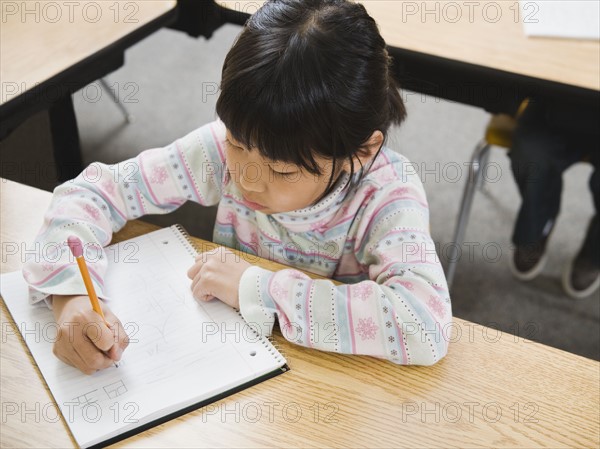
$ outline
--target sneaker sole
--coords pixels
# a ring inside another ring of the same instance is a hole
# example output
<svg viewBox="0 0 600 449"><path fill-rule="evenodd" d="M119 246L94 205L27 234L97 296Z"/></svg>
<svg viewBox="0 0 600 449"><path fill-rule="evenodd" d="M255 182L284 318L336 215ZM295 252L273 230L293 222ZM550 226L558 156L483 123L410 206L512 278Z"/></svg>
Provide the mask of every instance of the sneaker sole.
<svg viewBox="0 0 600 449"><path fill-rule="evenodd" d="M518 279L522 281L530 281L537 277L543 270L546 264L548 256L545 252L538 262L533 268L526 272L519 271L514 263L514 254L513 252L509 258L509 268L513 276Z"/></svg>
<svg viewBox="0 0 600 449"><path fill-rule="evenodd" d="M574 260L571 260L568 264L566 268L563 273L562 280L562 285L564 290L568 296L574 299L580 299L585 298L589 296L599 289L600 285L600 276L598 276L594 282L590 286L584 290L575 290L570 283L571 276Z"/></svg>

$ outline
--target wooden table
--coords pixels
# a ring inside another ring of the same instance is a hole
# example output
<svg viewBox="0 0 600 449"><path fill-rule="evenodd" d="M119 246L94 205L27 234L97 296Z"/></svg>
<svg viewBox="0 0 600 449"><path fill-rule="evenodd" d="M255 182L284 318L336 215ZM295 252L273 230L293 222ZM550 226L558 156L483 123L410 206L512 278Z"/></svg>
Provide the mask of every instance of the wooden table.
<svg viewBox="0 0 600 449"><path fill-rule="evenodd" d="M598 41L555 38L528 37L524 33L523 20L535 20L535 9L528 7L522 15L517 0L466 2L441 1L411 2L369 0L361 2L377 22L395 63L394 70L402 88L482 108L490 112L514 114L523 100L532 97L558 105L565 110L597 109L600 101L600 45ZM528 2L537 4L543 9L542 2Z"/></svg>
<svg viewBox="0 0 600 449"><path fill-rule="evenodd" d="M71 94L123 65L125 50L147 36L175 20L177 16L176 0L149 0L141 1L115 0L111 1L54 2L44 1L21 2L1 1L2 25L0 29L0 74L1 84L0 107L0 140L7 136L13 129L34 113L47 109L50 113L50 121L55 157L59 166L63 168L60 174L60 180L72 179L82 168L77 127ZM132 94L133 90L124 86L115 86L119 99ZM90 101L97 101L98 91L89 92Z"/></svg>
<svg viewBox="0 0 600 449"><path fill-rule="evenodd" d="M70 2L48 2L40 1L29 5L16 2L1 2L6 21L0 29L2 62L0 72L3 82L11 85L3 88L0 98L0 105L5 103L56 76L97 53L102 51L173 9L176 1L162 1L112 2L81 2L77 4Z"/></svg>
<svg viewBox="0 0 600 449"><path fill-rule="evenodd" d="M539 4L538 8L544 8L542 2L530 2L523 15L516 0L468 2L436 1L422 3L379 0L362 1L371 16L375 18L388 45L448 60L485 67L496 70L596 91L600 90L600 41L559 38L529 37L525 34L523 24L524 20L536 20L536 9L533 4Z"/></svg>
<svg viewBox="0 0 600 449"><path fill-rule="evenodd" d="M275 339L286 354L291 371L119 443L115 447L487 447L597 447L600 443L600 363L511 335L455 318L449 355L433 367L400 366L365 356L347 356L321 352L290 344L277 334ZM58 418L51 397L2 302L1 378L2 412L1 447L72 447L74 443L63 420ZM23 244L32 242L51 197L50 193L0 179L0 224L2 248L2 273L17 270L22 266ZM116 235L114 242L156 229L151 225L134 220ZM277 270L283 266L262 260L260 266Z"/></svg>
<svg viewBox="0 0 600 449"><path fill-rule="evenodd" d="M386 0L359 0L375 20L395 62L394 70L402 88L416 92L480 107L492 112L513 113L524 98L531 97L545 98L551 101L565 103L567 107L579 108L597 105L600 100L600 41L533 37L526 36L523 26L524 20L536 20L535 3L543 8L542 2L530 2L522 14L518 0L482 1L475 2L446 0L414 1ZM219 4L243 13L254 13L265 1L233 0L216 0Z"/></svg>

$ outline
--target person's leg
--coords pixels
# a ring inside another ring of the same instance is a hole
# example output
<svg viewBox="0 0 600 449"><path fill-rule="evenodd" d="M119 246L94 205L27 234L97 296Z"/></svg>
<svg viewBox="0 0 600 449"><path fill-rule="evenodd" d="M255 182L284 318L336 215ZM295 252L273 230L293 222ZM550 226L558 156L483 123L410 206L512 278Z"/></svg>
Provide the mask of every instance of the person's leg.
<svg viewBox="0 0 600 449"><path fill-rule="evenodd" d="M512 240L515 245L522 246L538 243L544 234L544 229L549 221L555 219L558 214L562 189L562 173L566 167L561 162L561 156L566 150L566 145L559 136L554 136L545 129L537 126L522 126L516 130L513 142L513 146L509 153L512 172L520 193L522 201L517 217Z"/></svg>
<svg viewBox="0 0 600 449"><path fill-rule="evenodd" d="M564 170L578 160L579 156L569 151L567 136L545 125L543 113L534 109L533 111L528 111L519 123L513 138L513 145L509 153L512 171L521 195L522 201L513 232L512 240L515 247L515 251L510 261L513 274L520 279L525 280L533 279L543 269L546 243L560 209L560 203L562 188L562 174Z"/></svg>
<svg viewBox="0 0 600 449"><path fill-rule="evenodd" d="M600 144L598 136L596 136L596 144L594 149L592 150L591 161L594 167L594 171L591 176L589 184L593 197L595 209L595 215L588 233L588 238L585 239L590 243L585 249L589 251L590 258L596 267L600 267L600 224L599 220L600 210Z"/></svg>
<svg viewBox="0 0 600 449"><path fill-rule="evenodd" d="M591 144L592 151L589 156L590 160L594 167L594 170L590 178L589 186L593 196L595 209L595 214L590 221L585 238L579 251L573 262L568 265L563 277L563 286L566 292L573 298L580 298L588 296L595 292L600 286L600 169L599 158L600 148L598 136L593 137L586 143Z"/></svg>

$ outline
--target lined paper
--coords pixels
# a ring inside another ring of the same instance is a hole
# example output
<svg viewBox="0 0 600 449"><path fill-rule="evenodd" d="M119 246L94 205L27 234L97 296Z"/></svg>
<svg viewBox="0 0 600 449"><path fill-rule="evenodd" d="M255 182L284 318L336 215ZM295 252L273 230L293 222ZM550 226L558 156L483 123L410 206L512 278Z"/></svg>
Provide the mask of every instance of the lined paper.
<svg viewBox="0 0 600 449"><path fill-rule="evenodd" d="M88 376L58 360L51 351L58 330L52 313L44 304L33 306L28 303L27 285L18 271L1 276L1 294L42 373L76 441L83 447L91 446L183 408L200 402L285 366L285 360L266 338L260 338L235 310L217 300L206 303L193 299L186 273L194 261L193 249L176 227L166 228L108 247L109 266L105 281L109 306L123 324L131 340L118 367L111 367Z"/></svg>

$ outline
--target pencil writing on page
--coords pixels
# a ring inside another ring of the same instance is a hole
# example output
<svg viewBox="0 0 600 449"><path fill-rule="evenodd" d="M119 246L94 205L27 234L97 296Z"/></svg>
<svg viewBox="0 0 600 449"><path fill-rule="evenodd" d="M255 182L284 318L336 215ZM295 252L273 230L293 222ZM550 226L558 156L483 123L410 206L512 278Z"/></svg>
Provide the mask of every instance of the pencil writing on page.
<svg viewBox="0 0 600 449"><path fill-rule="evenodd" d="M110 328L109 324L106 320L101 307L91 279L87 265L83 256L83 246L81 240L76 236L72 235L67 238L67 243L72 253L76 260L86 288L93 310L101 316L106 326ZM118 367L118 362L113 362L114 366Z"/></svg>

